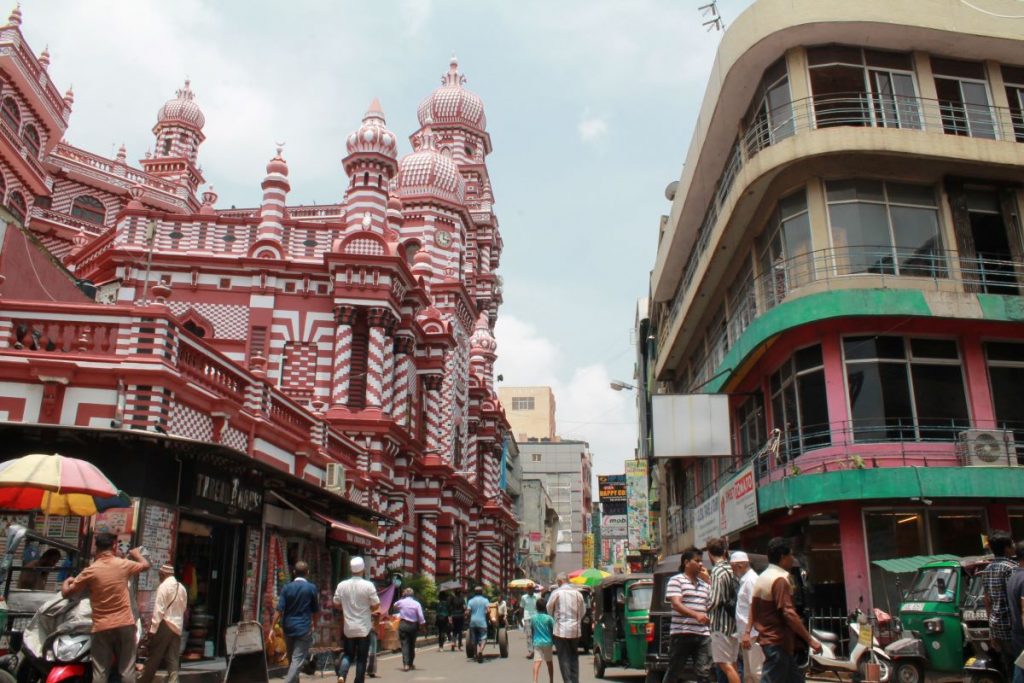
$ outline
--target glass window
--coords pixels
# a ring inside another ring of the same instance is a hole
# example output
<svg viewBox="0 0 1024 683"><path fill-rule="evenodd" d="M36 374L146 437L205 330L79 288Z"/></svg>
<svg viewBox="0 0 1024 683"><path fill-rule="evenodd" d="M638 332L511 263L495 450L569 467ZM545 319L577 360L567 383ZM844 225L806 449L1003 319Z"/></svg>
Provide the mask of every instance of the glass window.
<svg viewBox="0 0 1024 683"><path fill-rule="evenodd" d="M23 196L19 191L15 191L10 194L7 207L11 214L20 222L24 223L27 213L27 206Z"/></svg>
<svg viewBox="0 0 1024 683"><path fill-rule="evenodd" d="M86 195L82 195L75 198L72 204L71 215L88 222L100 225L104 224L106 209L100 200L92 196Z"/></svg>
<svg viewBox="0 0 1024 683"><path fill-rule="evenodd" d="M41 145L40 137L37 130L33 124L27 124L24 128L22 135L22 139L26 146L31 156L35 158L39 157Z"/></svg>
<svg viewBox="0 0 1024 683"><path fill-rule="evenodd" d="M791 289L808 283L814 279L814 270L810 221L805 191L801 190L781 200L760 240L761 273L765 286L766 308L772 307L782 301Z"/></svg>
<svg viewBox="0 0 1024 683"><path fill-rule="evenodd" d="M749 154L753 155L762 149L794 134L794 120L785 57L778 60L766 69L750 109L745 118L745 143Z"/></svg>
<svg viewBox="0 0 1024 683"><path fill-rule="evenodd" d="M535 410L535 401L534 397L512 397L512 410Z"/></svg>
<svg viewBox="0 0 1024 683"><path fill-rule="evenodd" d="M944 133L955 135L996 139L994 117L989 98L984 67L980 62L968 62L932 57L932 65Z"/></svg>
<svg viewBox="0 0 1024 683"><path fill-rule="evenodd" d="M749 397L737 408L736 421L738 425L737 438L737 452L743 456L753 455L764 443L766 438L764 414L764 398L758 393Z"/></svg>
<svg viewBox="0 0 1024 683"><path fill-rule="evenodd" d="M844 180L825 183L831 234L837 270L840 274L873 273L909 276L945 277L946 273L935 194L932 187L864 180Z"/></svg>
<svg viewBox="0 0 1024 683"><path fill-rule="evenodd" d="M1005 65L1001 68L1016 141L1024 143L1024 67L1019 67Z"/></svg>
<svg viewBox="0 0 1024 683"><path fill-rule="evenodd" d="M770 378L772 414L772 427L780 429L782 436L779 452L779 461L784 462L807 450L831 444L828 416L823 364L810 364L816 358L820 361L821 355L820 346L816 345L799 351L784 363Z"/></svg>
<svg viewBox="0 0 1024 683"><path fill-rule="evenodd" d="M653 592L653 586L643 586L639 587L631 587L627 603L627 609L630 611L645 611L650 609Z"/></svg>
<svg viewBox="0 0 1024 683"><path fill-rule="evenodd" d="M0 104L0 117L16 134L20 127L20 110L15 100L11 97L5 97Z"/></svg>
<svg viewBox="0 0 1024 683"><path fill-rule="evenodd" d="M946 340L906 340L900 337L875 336L871 337L846 337L843 342L849 400L855 441L886 440L955 440L958 433L969 426L969 413L961 368L955 342Z"/></svg>
<svg viewBox="0 0 1024 683"><path fill-rule="evenodd" d="M908 53L877 51L845 46L830 45L808 49L809 75L814 104L815 125L819 127L842 126L877 126L921 129L922 124L911 57Z"/></svg>
<svg viewBox="0 0 1024 683"><path fill-rule="evenodd" d="M989 377L997 428L1012 430L1019 462L1024 463L1024 407L1024 344L1009 342L987 342L985 346L989 369Z"/></svg>

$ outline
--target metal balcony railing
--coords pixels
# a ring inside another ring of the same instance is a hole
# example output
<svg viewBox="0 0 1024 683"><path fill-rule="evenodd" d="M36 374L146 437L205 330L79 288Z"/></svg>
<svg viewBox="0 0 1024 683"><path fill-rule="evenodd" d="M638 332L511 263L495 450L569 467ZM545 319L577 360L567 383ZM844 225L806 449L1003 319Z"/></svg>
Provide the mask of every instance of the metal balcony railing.
<svg viewBox="0 0 1024 683"><path fill-rule="evenodd" d="M772 111L771 116L760 116L738 136L731 149L696 237L671 305L667 324L662 329L663 336L673 326L689 293L701 261L736 178L747 162L763 150L793 136L825 128L844 127L901 129L911 132L942 134L983 139L1024 142L1024 115L1020 109L925 98L857 92L853 93L834 93L799 99Z"/></svg>
<svg viewBox="0 0 1024 683"><path fill-rule="evenodd" d="M709 334L705 353L694 362L692 386L698 386L713 377L725 356L750 324L759 316L798 294L801 289L813 287L813 291L847 288L853 278L871 278L870 287L885 287L910 281L919 289L942 289L959 284L964 292L1019 296L1024 286L1024 265L1005 258L990 258L984 254L968 257L956 251L936 249L929 246L914 249L885 245L881 246L857 246L819 250L774 262L770 271L764 272L740 285L728 303L725 325Z"/></svg>

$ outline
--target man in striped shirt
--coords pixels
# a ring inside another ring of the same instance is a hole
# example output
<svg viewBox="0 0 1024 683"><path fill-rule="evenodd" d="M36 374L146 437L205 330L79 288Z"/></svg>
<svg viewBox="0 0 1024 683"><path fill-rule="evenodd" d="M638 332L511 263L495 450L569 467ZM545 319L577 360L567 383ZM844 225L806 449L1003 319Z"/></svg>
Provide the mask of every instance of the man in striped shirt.
<svg viewBox="0 0 1024 683"><path fill-rule="evenodd" d="M662 683L677 683L688 660L692 659L696 677L701 683L712 682L708 610L710 590L707 573L701 562L701 552L694 547L684 551L681 556L680 572L669 580L666 590L666 601L670 603L673 611L670 629L671 641L669 666L664 675Z"/></svg>
<svg viewBox="0 0 1024 683"><path fill-rule="evenodd" d="M563 683L579 683L579 657L578 650L581 633L581 622L584 616L585 605L582 593L569 583L565 574L558 574L558 588L550 594L547 604L547 611L554 621L553 639Z"/></svg>
<svg viewBox="0 0 1024 683"><path fill-rule="evenodd" d="M725 539L716 538L707 541L705 546L712 564L709 608L712 660L726 678L729 683L740 683L738 672L735 665L739 654L739 639L735 636L736 626L736 610L738 587L738 582L727 557Z"/></svg>

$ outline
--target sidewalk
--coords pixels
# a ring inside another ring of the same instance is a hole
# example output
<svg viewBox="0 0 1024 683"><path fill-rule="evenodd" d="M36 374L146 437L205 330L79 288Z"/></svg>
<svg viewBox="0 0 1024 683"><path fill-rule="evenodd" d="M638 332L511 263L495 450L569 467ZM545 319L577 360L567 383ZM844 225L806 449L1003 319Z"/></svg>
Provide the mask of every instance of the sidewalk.
<svg viewBox="0 0 1024 683"><path fill-rule="evenodd" d="M381 665L400 660L402 654L398 651L379 652L377 658L379 672L375 679L367 675L367 680L381 680L382 674ZM426 651L436 650L437 637L433 635L417 640L417 654ZM330 669L323 674L317 673L311 676L302 674L301 681L327 681L334 683L337 679L334 671ZM272 674L270 678L271 683L284 683L284 671L280 675L276 676ZM354 675L354 670L349 675L350 680Z"/></svg>

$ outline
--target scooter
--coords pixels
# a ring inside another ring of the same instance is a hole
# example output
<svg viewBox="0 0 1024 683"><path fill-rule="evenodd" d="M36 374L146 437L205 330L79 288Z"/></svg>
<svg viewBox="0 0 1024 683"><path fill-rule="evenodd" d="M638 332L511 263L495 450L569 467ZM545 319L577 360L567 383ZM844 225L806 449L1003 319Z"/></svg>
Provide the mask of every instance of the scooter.
<svg viewBox="0 0 1024 683"><path fill-rule="evenodd" d="M811 635L822 643L822 652L818 654L810 654L808 665L808 673L812 675L833 674L840 681L844 680L842 674L852 678L856 683L867 680L867 664L876 663L880 668L878 680L882 683L888 683L892 669L891 660L885 653L872 633L869 646L864 642L868 639L862 636L862 628L866 636L869 628L867 618L859 609L850 615L849 625L850 651L848 658L839 658L836 653L838 642L838 635L816 629L811 630Z"/></svg>
<svg viewBox="0 0 1024 683"><path fill-rule="evenodd" d="M24 631L17 672L18 683L88 683L91 679L92 670L90 658L91 648L91 606L88 599L65 599L58 594L39 608Z"/></svg>

